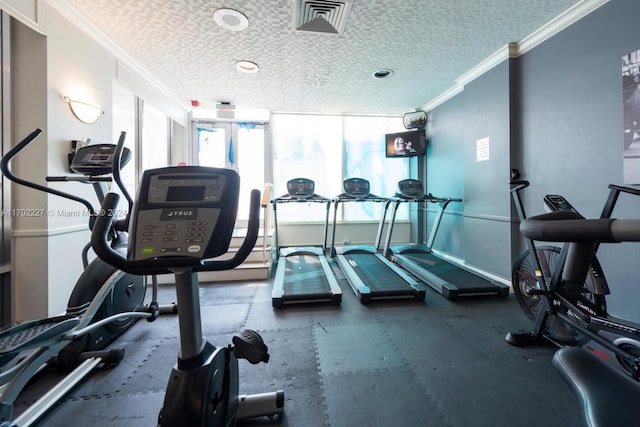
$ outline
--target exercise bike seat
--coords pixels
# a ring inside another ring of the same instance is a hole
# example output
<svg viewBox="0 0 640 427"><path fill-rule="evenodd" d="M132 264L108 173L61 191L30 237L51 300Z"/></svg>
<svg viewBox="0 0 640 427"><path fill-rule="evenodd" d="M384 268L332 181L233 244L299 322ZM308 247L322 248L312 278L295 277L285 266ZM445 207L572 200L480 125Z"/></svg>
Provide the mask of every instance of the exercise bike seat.
<svg viewBox="0 0 640 427"><path fill-rule="evenodd" d="M552 361L553 365L580 400L586 425L592 427L617 426L615 427L637 426L640 418L640 384L621 372L616 370L604 361L587 350L579 347L565 347L556 352Z"/></svg>

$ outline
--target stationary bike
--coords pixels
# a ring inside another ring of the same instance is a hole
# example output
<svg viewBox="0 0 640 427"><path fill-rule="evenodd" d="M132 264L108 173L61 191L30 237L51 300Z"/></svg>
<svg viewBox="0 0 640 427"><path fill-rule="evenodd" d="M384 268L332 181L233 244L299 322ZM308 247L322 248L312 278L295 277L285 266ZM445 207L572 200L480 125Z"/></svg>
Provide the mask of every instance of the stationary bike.
<svg viewBox="0 0 640 427"><path fill-rule="evenodd" d="M159 310L157 303L144 307L146 285L144 277L125 273L97 258L89 263L76 283L68 303L67 311L64 315L25 322L0 332L0 362L2 369L0 376L0 422L11 420L14 402L27 383L45 366L55 366L67 371L73 369L65 378L48 393L13 420L21 426L30 424L63 397L64 393L82 380L95 368L101 365L118 364L124 355L124 349L104 350L106 346L126 330L139 318L144 317L151 320L158 316ZM100 198L101 186L112 179L105 175L112 171L112 161L116 147L112 145L102 150L84 151L87 157L74 163L77 168L85 168L82 175L63 177L49 177L49 181L79 181L93 184ZM11 170L11 160L37 138L41 131L37 129L20 142L4 156L0 163L1 171L8 179L25 186L79 202L88 209L91 227L98 214L89 201L75 195L37 184L15 176ZM109 230L110 247L117 251L123 251L127 243L126 234L114 227ZM119 144L123 146L125 134L121 133ZM118 185L124 188L121 181L117 179ZM119 177L119 168L113 177Z"/></svg>
<svg viewBox="0 0 640 427"><path fill-rule="evenodd" d="M638 362L636 340L638 333L638 325L600 313L579 312L581 307L576 305L579 300L570 290L581 287L593 266L594 251L600 243L640 242L640 220L618 220L609 218L620 193L640 195L638 187L625 187L610 185L610 194L600 219L585 219L573 209L559 210L524 220L520 227L522 233L530 240L565 242L561 251L562 261L558 266L562 273L554 274L548 288L542 280L543 309L550 315L555 315L602 346L607 352L594 352L590 346L574 347L563 347L554 354L553 364L581 401L581 406L586 426L637 426L640 415L638 404L640 397L640 385L638 381ZM617 359L620 365L609 363ZM581 314L583 318L575 320ZM581 324L586 319L588 324Z"/></svg>
<svg viewBox="0 0 640 427"><path fill-rule="evenodd" d="M505 338L508 343L519 346L538 343L545 339L561 346L572 346L585 348L636 380L640 378L640 325L630 321L612 316L607 312L605 296L610 293L603 271L595 254L599 243L597 236L590 237L591 230L581 227L574 231L573 239L594 239L591 244L573 243L563 234L556 235L547 230L558 224L564 227L560 221L549 221L544 234L530 232L530 224L534 224L533 219L526 219L519 192L530 184L526 181L517 179L518 175L514 174L511 191L516 209L521 220L520 230L526 238L527 249L517 257L512 270L513 288L516 299L525 313L535 324L532 331L509 332ZM546 195L545 202L550 219L572 219L574 225L584 220L586 225L595 220L587 220L565 199L558 195ZM640 195L640 189L634 187L610 185L610 193L601 215L602 224L609 220L620 193ZM534 240L566 242L561 248L553 246L535 246ZM623 235L626 240L633 240L631 236Z"/></svg>
<svg viewBox="0 0 640 427"><path fill-rule="evenodd" d="M158 426L234 426L237 419L265 415L270 416L284 412L284 391L279 391L248 396L239 396L238 359L245 359L253 364L269 361L268 349L259 334L251 330L242 331L232 339L233 345L216 347L203 338L197 272L228 270L240 265L250 253L257 239L259 224L260 192L254 189L251 195L250 216L246 237L235 255L229 258L218 258L227 254L236 217L240 182L237 172L226 169L191 166L150 169L144 172L139 192L128 221L130 239L126 255L113 249L108 243L108 237L119 196L114 193L107 194L92 232L91 243L97 255L115 267L132 274L152 274L175 273L180 339L177 363L172 370L158 421Z"/></svg>

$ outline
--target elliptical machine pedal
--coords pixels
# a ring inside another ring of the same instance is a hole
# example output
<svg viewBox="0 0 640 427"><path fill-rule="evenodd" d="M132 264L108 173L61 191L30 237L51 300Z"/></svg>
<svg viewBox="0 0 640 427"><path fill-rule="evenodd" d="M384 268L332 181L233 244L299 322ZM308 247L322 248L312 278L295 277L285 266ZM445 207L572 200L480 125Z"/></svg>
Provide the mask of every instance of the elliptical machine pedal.
<svg viewBox="0 0 640 427"><path fill-rule="evenodd" d="M261 362L268 363L270 356L268 353L268 348L259 334L253 330L247 329L240 331L239 335L233 336L232 341L234 346L233 351L237 359L244 359L248 361L252 364L256 364Z"/></svg>

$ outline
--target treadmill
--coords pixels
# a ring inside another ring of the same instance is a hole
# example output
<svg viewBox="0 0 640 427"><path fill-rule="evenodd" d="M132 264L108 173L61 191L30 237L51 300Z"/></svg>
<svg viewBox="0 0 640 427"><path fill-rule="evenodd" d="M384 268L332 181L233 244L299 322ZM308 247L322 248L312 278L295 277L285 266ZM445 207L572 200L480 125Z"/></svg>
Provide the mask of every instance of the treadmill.
<svg viewBox="0 0 640 427"><path fill-rule="evenodd" d="M334 212L331 249L331 254L346 277L349 284L361 303L366 304L373 300L386 299L407 299L424 301L426 293L424 288L404 271L384 257L377 249L385 222L386 212L391 200L370 194L370 186L369 181L359 178L349 178L343 182L343 193L334 200L335 205ZM386 203L383 215L379 224L375 247L363 246L344 246L339 248L335 247L336 222L338 205L349 202L382 202Z"/></svg>
<svg viewBox="0 0 640 427"><path fill-rule="evenodd" d="M463 201L459 199L447 198L438 198L424 192L424 188L421 181L413 179L408 179L398 182L398 191L395 196L395 202L383 250L385 255L450 300L454 300L461 296L490 295L508 296L510 291L509 286L483 276L469 268L444 258L432 251L434 241L445 209L449 203ZM435 219L426 245L411 244L394 247L390 247L391 236L397 210L401 203L412 203L439 203L440 208Z"/></svg>
<svg viewBox="0 0 640 427"><path fill-rule="evenodd" d="M295 178L287 182L287 194L272 200L274 212L275 233L278 259L272 293L272 306L279 309L285 304L320 302L341 303L342 292L325 256L327 240L329 212L332 200L315 194L315 182L306 178ZM278 234L277 205L286 203L326 203L326 214L324 228L324 242L322 246L288 247L281 248Z"/></svg>

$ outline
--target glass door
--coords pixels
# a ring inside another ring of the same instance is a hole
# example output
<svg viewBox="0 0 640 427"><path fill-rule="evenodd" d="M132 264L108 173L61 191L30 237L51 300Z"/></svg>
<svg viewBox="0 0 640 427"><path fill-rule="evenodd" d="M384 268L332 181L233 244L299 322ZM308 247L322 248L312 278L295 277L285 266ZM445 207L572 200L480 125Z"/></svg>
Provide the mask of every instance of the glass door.
<svg viewBox="0 0 640 427"><path fill-rule="evenodd" d="M267 182L265 163L266 141L266 125L256 123L215 122L211 123L194 123L194 163L203 166L226 168L235 170L239 173L241 180L240 197L238 211L238 226L245 226L249 212L249 194L252 189L258 189L262 191L265 182Z"/></svg>

